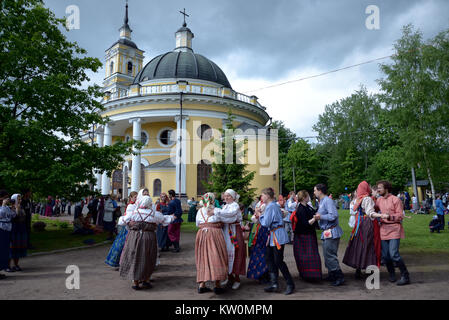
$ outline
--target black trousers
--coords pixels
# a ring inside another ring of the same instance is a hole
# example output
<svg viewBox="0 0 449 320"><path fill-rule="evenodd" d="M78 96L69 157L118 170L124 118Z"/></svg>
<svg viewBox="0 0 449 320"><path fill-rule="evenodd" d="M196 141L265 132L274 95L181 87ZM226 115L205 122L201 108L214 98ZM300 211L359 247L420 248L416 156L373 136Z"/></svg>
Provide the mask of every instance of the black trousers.
<svg viewBox="0 0 449 320"><path fill-rule="evenodd" d="M445 224L445 216L443 215L437 215L441 225L442 225L441 229L439 230L444 230Z"/></svg>
<svg viewBox="0 0 449 320"><path fill-rule="evenodd" d="M269 272L278 275L280 270L284 278L287 282L287 284L293 284L293 280L286 264L284 261L284 245L278 250L276 246L272 247L268 246L266 250L266 263L268 267Z"/></svg>

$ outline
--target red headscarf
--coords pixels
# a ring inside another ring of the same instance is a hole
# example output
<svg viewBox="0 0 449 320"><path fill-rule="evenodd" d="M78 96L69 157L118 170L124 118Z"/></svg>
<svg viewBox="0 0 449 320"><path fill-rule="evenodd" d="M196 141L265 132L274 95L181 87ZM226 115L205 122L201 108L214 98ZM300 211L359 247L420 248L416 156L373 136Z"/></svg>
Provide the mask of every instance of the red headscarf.
<svg viewBox="0 0 449 320"><path fill-rule="evenodd" d="M359 207L361 204L363 200L363 198L371 196L372 191L370 186L366 181L362 181L358 186L357 191L357 200L353 208L354 211L356 211Z"/></svg>

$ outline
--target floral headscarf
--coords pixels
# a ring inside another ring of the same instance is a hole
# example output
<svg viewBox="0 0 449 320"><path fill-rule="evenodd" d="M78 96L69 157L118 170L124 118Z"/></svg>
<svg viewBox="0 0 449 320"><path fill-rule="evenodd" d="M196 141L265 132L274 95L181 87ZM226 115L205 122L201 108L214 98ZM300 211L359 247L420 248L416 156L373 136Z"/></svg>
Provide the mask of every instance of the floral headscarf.
<svg viewBox="0 0 449 320"><path fill-rule="evenodd" d="M214 206L215 202L215 195L212 193L210 192L203 195L200 201L200 205L201 205L204 207Z"/></svg>

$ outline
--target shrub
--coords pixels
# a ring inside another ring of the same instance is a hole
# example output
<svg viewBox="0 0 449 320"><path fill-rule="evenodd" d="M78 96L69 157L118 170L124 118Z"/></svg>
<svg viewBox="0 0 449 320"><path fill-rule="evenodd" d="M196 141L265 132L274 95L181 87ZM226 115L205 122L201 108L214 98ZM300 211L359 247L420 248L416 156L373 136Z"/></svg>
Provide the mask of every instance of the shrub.
<svg viewBox="0 0 449 320"><path fill-rule="evenodd" d="M38 232L42 232L45 231L46 223L42 221L38 221L33 224L33 227L34 231Z"/></svg>
<svg viewBox="0 0 449 320"><path fill-rule="evenodd" d="M69 226L70 225L66 222L60 222L59 224L59 228L63 229L67 229Z"/></svg>

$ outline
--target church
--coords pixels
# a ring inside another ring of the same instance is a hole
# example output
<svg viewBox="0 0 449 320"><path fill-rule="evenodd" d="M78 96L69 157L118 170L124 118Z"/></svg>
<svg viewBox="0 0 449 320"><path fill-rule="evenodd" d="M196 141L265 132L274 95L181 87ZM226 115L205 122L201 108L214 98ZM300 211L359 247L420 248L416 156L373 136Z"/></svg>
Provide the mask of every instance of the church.
<svg viewBox="0 0 449 320"><path fill-rule="evenodd" d="M256 172L252 184L258 194L264 187L273 187L277 194L279 187L277 137L265 136L264 141L256 143L260 130L269 128L271 118L255 96L248 96L234 90L224 73L217 64L193 50L194 35L185 22L186 13L180 11L184 16L184 23L175 33L175 49L153 57L147 64L143 65L145 51L138 47L132 39L128 16L128 5L127 3L124 22L120 30L120 38L105 51L105 75L103 86L105 96L102 102L105 108L101 115L110 119L107 124L97 128L94 140L99 146L107 146L119 141L140 140L144 147L134 150L136 154L126 157L124 162L109 178L106 173L96 174L97 182L95 188L103 194L120 194L126 197L132 191L137 191L144 186L148 188L152 197L158 197L161 193L173 189L184 199L196 198L208 191L201 182L207 181L212 169L211 164L214 160L210 152L215 139L220 139L220 129L226 129L228 121L228 112L232 112L234 128L257 133L245 137L245 147L252 146L245 158L248 164L247 170ZM257 158L256 153L264 155Z"/></svg>

